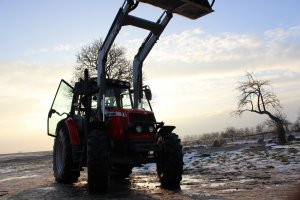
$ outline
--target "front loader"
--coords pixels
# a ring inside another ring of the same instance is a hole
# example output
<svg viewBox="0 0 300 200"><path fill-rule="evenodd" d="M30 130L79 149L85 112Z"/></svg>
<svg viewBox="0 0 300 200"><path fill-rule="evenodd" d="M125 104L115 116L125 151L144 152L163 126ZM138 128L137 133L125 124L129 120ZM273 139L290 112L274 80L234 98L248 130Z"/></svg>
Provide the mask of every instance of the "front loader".
<svg viewBox="0 0 300 200"><path fill-rule="evenodd" d="M84 72L84 77L72 86L65 81L61 80L48 115L48 135L54 136L53 159L53 168L55 180L59 183L73 183L77 181L83 168L87 166L88 180L88 188L90 193L104 192L108 190L110 178L122 179L128 178L132 171L132 167L138 167L146 163L156 163L158 177L162 188L171 189L179 189L183 171L183 158L182 147L178 135L173 132L176 126L167 126L162 122L157 122L151 106L152 93L149 86L144 86L142 82L142 70L143 62L171 19L174 13L193 19L198 18L213 11L211 5L215 2L210 3L206 0L163 0L159 1L143 0L136 1L132 0L125 0L117 14L99 52L97 69L98 73L96 77L90 77L87 68ZM133 61L133 87L129 82L112 79L107 79L105 67L108 53L115 39L122 27L130 25L150 32L140 47ZM139 1L159 7L165 10L158 20L154 22L130 15L130 12L138 7Z"/></svg>

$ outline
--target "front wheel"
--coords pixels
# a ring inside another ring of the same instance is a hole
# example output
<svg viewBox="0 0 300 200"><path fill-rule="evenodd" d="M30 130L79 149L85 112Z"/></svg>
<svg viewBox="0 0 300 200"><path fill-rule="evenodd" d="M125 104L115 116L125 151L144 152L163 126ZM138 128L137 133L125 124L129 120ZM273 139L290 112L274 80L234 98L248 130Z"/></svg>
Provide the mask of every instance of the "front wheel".
<svg viewBox="0 0 300 200"><path fill-rule="evenodd" d="M183 158L182 147L180 143L180 140L176 134L172 133L166 133L164 134L159 136L158 140L158 144L161 146L162 150L158 152L157 153L157 171L159 180L162 188L173 190L176 189L180 189L180 181L182 180L183 166Z"/></svg>
<svg viewBox="0 0 300 200"><path fill-rule="evenodd" d="M95 129L90 132L88 136L88 153L87 157L88 177L88 184L89 192L92 193L106 192L108 188L108 181L109 159L109 147L108 138L105 131L97 129Z"/></svg>
<svg viewBox="0 0 300 200"><path fill-rule="evenodd" d="M79 176L80 176L80 172L76 170L77 169L73 166L72 149L67 128L63 125L58 131L57 136L55 139L54 143L53 152L53 168L55 180L59 183L73 183L77 181Z"/></svg>

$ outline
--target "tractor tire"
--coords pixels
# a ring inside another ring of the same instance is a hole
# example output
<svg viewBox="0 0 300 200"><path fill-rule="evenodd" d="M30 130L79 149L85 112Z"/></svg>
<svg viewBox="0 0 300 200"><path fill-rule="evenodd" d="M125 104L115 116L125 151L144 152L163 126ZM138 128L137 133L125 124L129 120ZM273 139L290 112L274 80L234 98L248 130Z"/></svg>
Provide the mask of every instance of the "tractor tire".
<svg viewBox="0 0 300 200"><path fill-rule="evenodd" d="M132 170L133 166L131 165L114 165L112 168L112 178L117 179L122 179L129 178L129 177L132 172Z"/></svg>
<svg viewBox="0 0 300 200"><path fill-rule="evenodd" d="M162 150L157 152L157 172L159 180L161 184L161 187L165 189L174 190L180 189L180 181L182 180L183 166L183 158L182 147L180 143L180 140L176 134L172 133L166 133L164 134L159 136L157 141L160 146L161 144Z"/></svg>
<svg viewBox="0 0 300 200"><path fill-rule="evenodd" d="M80 171L78 171L74 170L72 154L72 147L70 141L69 134L67 128L63 125L58 131L57 137L56 137L54 141L53 152L53 169L55 180L59 183L73 183L78 181L78 177L80 176Z"/></svg>
<svg viewBox="0 0 300 200"><path fill-rule="evenodd" d="M105 131L97 129L90 131L88 137L87 157L88 177L88 186L90 194L99 193L107 192L108 188L109 165L109 145L108 138Z"/></svg>

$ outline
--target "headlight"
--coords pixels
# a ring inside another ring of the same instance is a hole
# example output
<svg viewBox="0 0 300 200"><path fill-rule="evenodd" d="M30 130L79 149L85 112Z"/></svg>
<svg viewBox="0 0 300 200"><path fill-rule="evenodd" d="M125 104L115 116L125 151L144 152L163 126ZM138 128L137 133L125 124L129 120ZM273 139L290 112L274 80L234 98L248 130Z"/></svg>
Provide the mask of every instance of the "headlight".
<svg viewBox="0 0 300 200"><path fill-rule="evenodd" d="M149 126L148 129L150 133L153 133L154 131L154 127L153 126Z"/></svg>
<svg viewBox="0 0 300 200"><path fill-rule="evenodd" d="M135 129L137 133L141 133L142 131L142 127L140 126L136 126L136 128Z"/></svg>

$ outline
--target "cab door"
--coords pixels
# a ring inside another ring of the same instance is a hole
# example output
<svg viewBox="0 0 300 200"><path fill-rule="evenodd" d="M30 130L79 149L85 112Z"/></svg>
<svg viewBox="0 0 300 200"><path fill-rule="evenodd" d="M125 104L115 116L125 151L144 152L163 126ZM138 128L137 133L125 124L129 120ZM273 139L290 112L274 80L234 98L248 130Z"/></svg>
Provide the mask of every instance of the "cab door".
<svg viewBox="0 0 300 200"><path fill-rule="evenodd" d="M59 121L66 118L70 113L72 104L73 94L73 88L70 84L63 80L61 80L50 109L48 114L47 125L47 135L55 137L56 135L56 127Z"/></svg>

